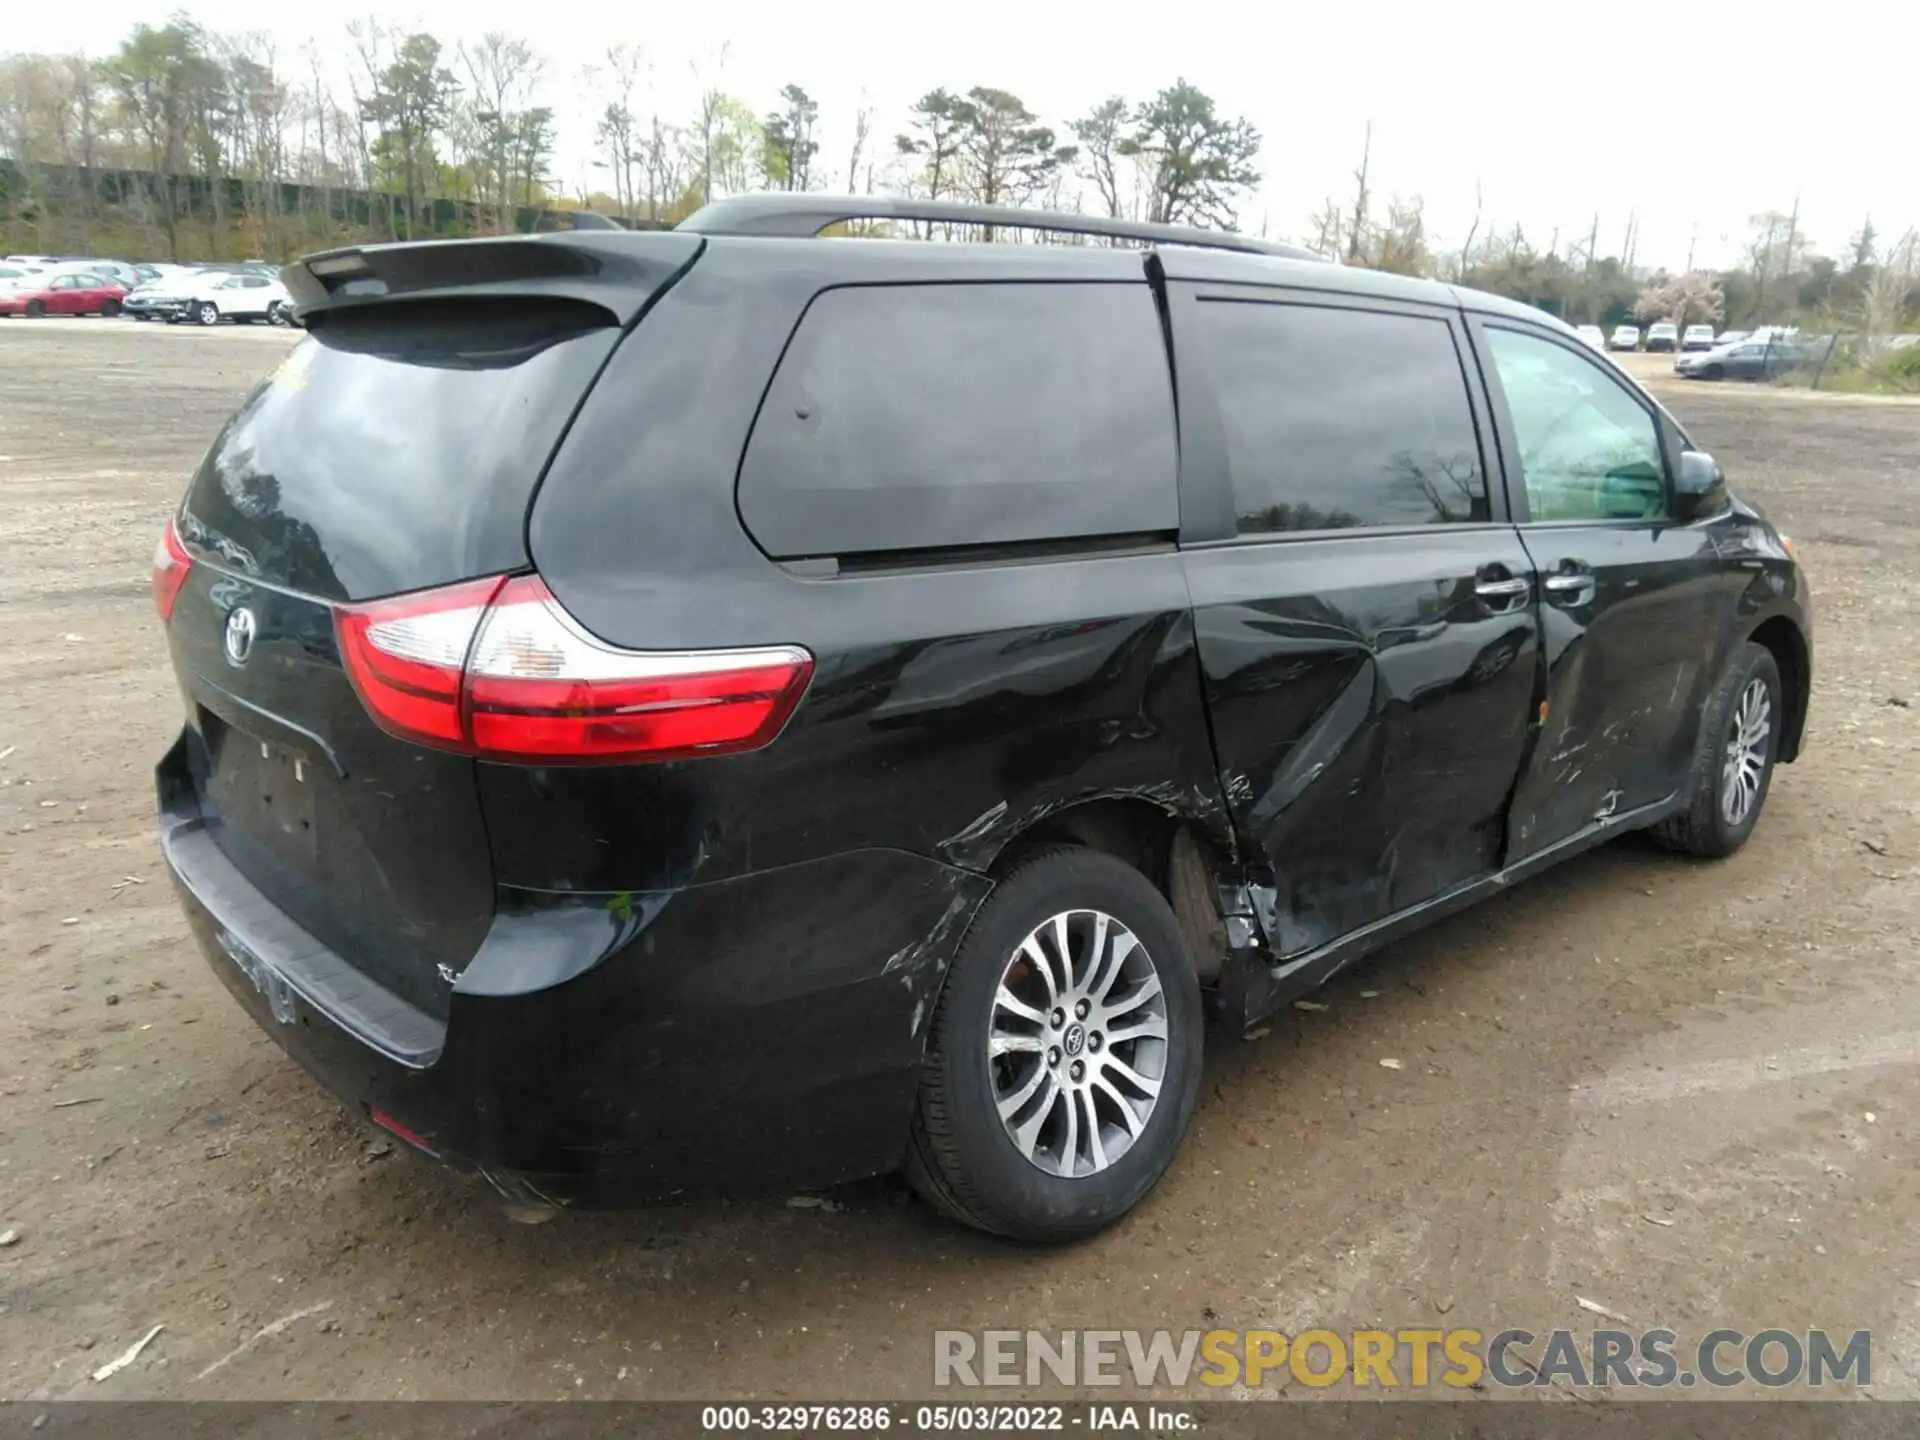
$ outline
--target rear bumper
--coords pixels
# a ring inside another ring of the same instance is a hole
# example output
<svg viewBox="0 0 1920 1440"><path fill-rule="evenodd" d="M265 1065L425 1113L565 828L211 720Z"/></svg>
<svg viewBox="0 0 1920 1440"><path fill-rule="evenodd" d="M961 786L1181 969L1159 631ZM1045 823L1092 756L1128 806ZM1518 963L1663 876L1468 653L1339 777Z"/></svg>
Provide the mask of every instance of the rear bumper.
<svg viewBox="0 0 1920 1440"><path fill-rule="evenodd" d="M419 1137L433 1157L482 1173L512 1198L600 1206L838 1182L893 1169L904 1150L927 1021L948 962L991 883L972 873L897 851L861 851L670 892L559 894L504 890L492 930L456 986L444 1020L408 1006L299 929L226 861L174 775L179 748L160 766L162 844L190 927L213 970L260 1027L360 1116L379 1110Z"/></svg>

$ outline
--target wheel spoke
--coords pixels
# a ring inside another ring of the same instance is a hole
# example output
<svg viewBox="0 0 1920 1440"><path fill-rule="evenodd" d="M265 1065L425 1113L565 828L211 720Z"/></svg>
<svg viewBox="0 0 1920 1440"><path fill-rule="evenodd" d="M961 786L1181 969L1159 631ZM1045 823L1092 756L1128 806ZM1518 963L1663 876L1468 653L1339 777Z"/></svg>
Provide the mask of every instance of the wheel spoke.
<svg viewBox="0 0 1920 1440"><path fill-rule="evenodd" d="M989 1056L997 1057L1013 1053L1039 1053L1044 1049L1041 1036L1002 1032L992 1035L989 1046Z"/></svg>
<svg viewBox="0 0 1920 1440"><path fill-rule="evenodd" d="M1049 1004L1057 1003L1060 993L1058 983L1036 933L1028 937L1021 945L1020 952L1039 973L1047 992Z"/></svg>
<svg viewBox="0 0 1920 1440"><path fill-rule="evenodd" d="M997 1098L997 1105L1004 1120L1011 1122L1035 1093L1040 1090L1043 1084L1051 1081L1050 1071L1043 1065L1038 1065L1023 1085L1016 1091Z"/></svg>
<svg viewBox="0 0 1920 1440"><path fill-rule="evenodd" d="M1107 1095L1120 1113L1120 1122L1130 1138L1137 1138L1141 1128L1141 1119L1135 1111L1132 1103L1116 1089L1104 1074L1096 1076L1093 1085Z"/></svg>
<svg viewBox="0 0 1920 1440"><path fill-rule="evenodd" d="M1132 1067L1112 1056L1109 1051L1103 1068L1107 1074L1116 1076L1124 1083L1138 1090L1142 1096L1150 1099L1158 1096L1161 1081L1142 1075Z"/></svg>
<svg viewBox="0 0 1920 1440"><path fill-rule="evenodd" d="M1128 957L1138 946L1138 939L1128 930L1113 938L1105 964L1098 974L1089 977L1088 993L1096 1003L1103 1005L1122 971Z"/></svg>
<svg viewBox="0 0 1920 1440"><path fill-rule="evenodd" d="M1160 996L1161 988L1157 973L1149 972L1136 989L1123 996L1116 1002L1105 1007L1109 1020L1131 1013L1143 1004Z"/></svg>
<svg viewBox="0 0 1920 1440"><path fill-rule="evenodd" d="M996 1009L1002 1010L1038 1025L1044 1026L1048 1020L1045 1012L1026 1003L1013 994L1004 983L997 990L995 1002Z"/></svg>
<svg viewBox="0 0 1920 1440"><path fill-rule="evenodd" d="M1056 1107L1061 1094L1060 1088L1049 1071L1043 1069L1038 1072L1045 1082L1040 1103L1025 1122L1014 1128L1010 1132L1021 1153L1030 1161L1035 1159L1035 1148L1040 1132Z"/></svg>
<svg viewBox="0 0 1920 1440"><path fill-rule="evenodd" d="M1079 1095L1077 1103L1084 1103L1087 1145L1094 1171L1104 1170L1109 1163L1100 1135L1099 1118L1091 1091Z"/></svg>
<svg viewBox="0 0 1920 1440"><path fill-rule="evenodd" d="M1069 915L1064 912L1053 917L1052 924L1055 948L1061 967L1062 975L1061 992L1073 989L1073 961L1069 931Z"/></svg>
<svg viewBox="0 0 1920 1440"><path fill-rule="evenodd" d="M1077 1094L1071 1088L1063 1088L1062 1093L1065 1100L1065 1129L1061 1147L1060 1173L1067 1176L1075 1174L1078 1167L1079 1143L1079 1106Z"/></svg>
<svg viewBox="0 0 1920 1440"><path fill-rule="evenodd" d="M1077 981L1083 991L1094 994L1094 983L1104 963L1108 934L1111 923L1110 917L1102 912L1096 912L1084 964Z"/></svg>
<svg viewBox="0 0 1920 1440"><path fill-rule="evenodd" d="M1150 1013L1145 1015L1135 1014L1131 1023L1122 1028L1108 1029L1105 1033L1106 1043L1110 1046L1142 1039L1166 1039L1168 1034L1166 1018L1158 1014Z"/></svg>

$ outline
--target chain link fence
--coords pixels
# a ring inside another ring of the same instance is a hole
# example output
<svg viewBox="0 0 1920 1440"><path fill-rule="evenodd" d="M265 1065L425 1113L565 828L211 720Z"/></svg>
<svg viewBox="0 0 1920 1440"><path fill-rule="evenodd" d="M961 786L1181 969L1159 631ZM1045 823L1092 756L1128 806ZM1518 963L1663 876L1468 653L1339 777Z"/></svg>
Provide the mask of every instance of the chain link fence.
<svg viewBox="0 0 1920 1440"><path fill-rule="evenodd" d="M1920 394L1920 335L1870 336L1860 331L1812 332L1796 331L1765 337L1759 377L1790 388L1851 392Z"/></svg>

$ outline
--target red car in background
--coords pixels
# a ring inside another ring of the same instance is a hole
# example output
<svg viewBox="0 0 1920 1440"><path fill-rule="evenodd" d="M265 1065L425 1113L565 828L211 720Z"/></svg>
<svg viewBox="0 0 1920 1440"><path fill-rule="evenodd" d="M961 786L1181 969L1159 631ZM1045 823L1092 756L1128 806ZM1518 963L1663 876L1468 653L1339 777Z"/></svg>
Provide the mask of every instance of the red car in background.
<svg viewBox="0 0 1920 1440"><path fill-rule="evenodd" d="M0 288L0 315L22 315L35 318L49 314L86 314L117 315L127 292L125 287L98 274L71 272L16 282L13 288Z"/></svg>

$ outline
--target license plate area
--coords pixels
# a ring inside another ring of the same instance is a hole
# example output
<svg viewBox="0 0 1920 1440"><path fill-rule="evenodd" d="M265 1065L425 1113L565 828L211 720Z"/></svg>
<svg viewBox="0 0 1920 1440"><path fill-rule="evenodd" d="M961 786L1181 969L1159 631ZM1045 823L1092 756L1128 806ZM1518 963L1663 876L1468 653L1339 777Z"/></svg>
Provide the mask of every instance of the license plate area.
<svg viewBox="0 0 1920 1440"><path fill-rule="evenodd" d="M247 732L203 707L199 722L210 758L205 800L214 820L240 831L278 858L310 874L319 854L315 800L316 777L312 760L272 741Z"/></svg>
<svg viewBox="0 0 1920 1440"><path fill-rule="evenodd" d="M289 982L269 965L232 931L222 927L216 933L217 941L227 956L246 977L266 1002L275 1021L282 1025L291 1025L296 1021L295 995Z"/></svg>

